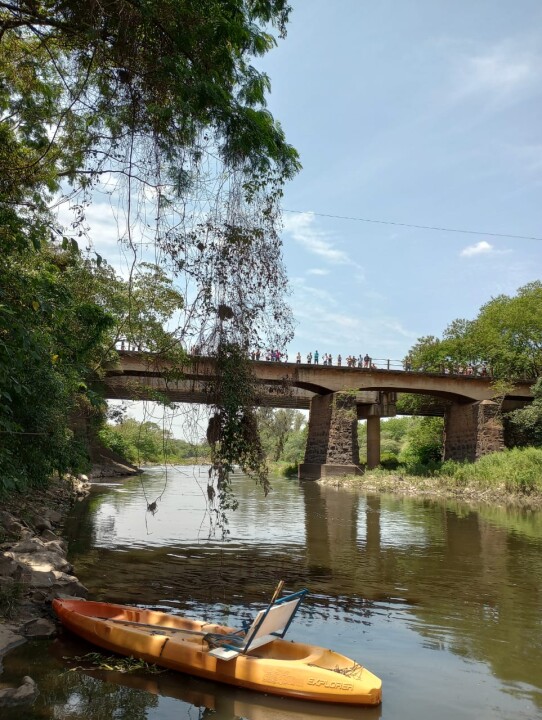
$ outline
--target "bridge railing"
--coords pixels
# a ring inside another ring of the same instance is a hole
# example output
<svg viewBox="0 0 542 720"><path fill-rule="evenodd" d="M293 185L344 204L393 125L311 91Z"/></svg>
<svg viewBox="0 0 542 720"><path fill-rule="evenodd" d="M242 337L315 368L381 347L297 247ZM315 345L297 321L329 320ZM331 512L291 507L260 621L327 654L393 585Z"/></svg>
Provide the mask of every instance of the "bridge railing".
<svg viewBox="0 0 542 720"><path fill-rule="evenodd" d="M443 364L437 367L423 368L413 368L407 360L400 360L385 358L371 358L367 361L351 358L354 362L350 365L347 364L347 358L342 358L340 368L349 368L374 370L401 371L428 374L449 375L454 376L493 379L493 374L491 366L484 364L476 364L461 366L449 364ZM135 352L148 352L147 348L138 345L125 339L120 339L115 344L116 350ZM307 363L306 358L302 356L300 363L293 359L282 357L278 360L275 358L274 362L291 365L299 364L310 367L316 363ZM265 362L272 361L266 353L262 353L259 358L254 357L254 353L250 353L249 358L256 361ZM535 381L537 376L524 373L523 381ZM189 354L199 357L207 357L196 351ZM330 366L339 367L335 357ZM320 356L318 366L324 365L323 357Z"/></svg>

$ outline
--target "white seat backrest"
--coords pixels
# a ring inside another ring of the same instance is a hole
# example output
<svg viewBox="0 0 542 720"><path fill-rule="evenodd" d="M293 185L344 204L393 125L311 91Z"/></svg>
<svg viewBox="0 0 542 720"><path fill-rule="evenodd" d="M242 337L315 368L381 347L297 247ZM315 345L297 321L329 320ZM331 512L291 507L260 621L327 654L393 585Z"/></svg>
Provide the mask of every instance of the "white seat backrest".
<svg viewBox="0 0 542 720"><path fill-rule="evenodd" d="M282 634L288 625L302 598L297 598L280 604L273 605L269 610L263 610L259 612L245 635L245 641L243 648L257 648L277 638L272 633Z"/></svg>

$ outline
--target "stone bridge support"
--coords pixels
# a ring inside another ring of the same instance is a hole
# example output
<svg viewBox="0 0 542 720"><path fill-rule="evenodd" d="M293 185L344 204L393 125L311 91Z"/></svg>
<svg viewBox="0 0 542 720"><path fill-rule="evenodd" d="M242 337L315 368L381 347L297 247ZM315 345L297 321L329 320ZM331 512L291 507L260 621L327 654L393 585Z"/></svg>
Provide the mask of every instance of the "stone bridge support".
<svg viewBox="0 0 542 720"><path fill-rule="evenodd" d="M444 459L474 461L486 454L504 449L503 423L498 414L498 406L494 401L484 400L479 402L464 404L455 403L446 409L444 431Z"/></svg>
<svg viewBox="0 0 542 720"><path fill-rule="evenodd" d="M314 396L311 401L308 435L304 461L299 467L298 479L315 480L325 477L349 474L361 474L362 470L359 465L359 447L357 433L357 410L355 393L334 393Z"/></svg>
<svg viewBox="0 0 542 720"><path fill-rule="evenodd" d="M367 469L375 469L380 463L381 439L380 415L369 415L367 418Z"/></svg>

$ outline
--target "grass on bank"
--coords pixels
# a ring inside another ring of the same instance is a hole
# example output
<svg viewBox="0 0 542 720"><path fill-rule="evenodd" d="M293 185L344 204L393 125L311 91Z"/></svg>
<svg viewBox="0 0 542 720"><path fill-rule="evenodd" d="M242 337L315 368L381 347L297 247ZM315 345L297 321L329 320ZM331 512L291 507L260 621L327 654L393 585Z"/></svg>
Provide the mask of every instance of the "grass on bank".
<svg viewBox="0 0 542 720"><path fill-rule="evenodd" d="M379 491L438 494L500 498L509 500L532 501L537 505L542 504L542 449L531 447L506 450L484 456L474 463L448 461L430 466L416 465L399 465L394 469L379 468L367 472L360 478L351 478L350 483L374 489Z"/></svg>
<svg viewBox="0 0 542 720"><path fill-rule="evenodd" d="M486 455L474 463L449 461L429 465L392 463L388 460L379 468L366 472L360 482L377 481L380 488L396 489L397 482L404 482L407 478L411 483L415 483L421 488L438 487L458 492L462 490L495 491L521 496L542 495L542 448L529 447L511 449ZM287 477L296 477L298 465L294 463L278 462L271 465L272 474Z"/></svg>
<svg viewBox="0 0 542 720"><path fill-rule="evenodd" d="M294 463L282 461L278 461L274 462L269 463L270 472L271 476L275 476L291 478L293 477L297 478L298 474L298 463L294 462Z"/></svg>

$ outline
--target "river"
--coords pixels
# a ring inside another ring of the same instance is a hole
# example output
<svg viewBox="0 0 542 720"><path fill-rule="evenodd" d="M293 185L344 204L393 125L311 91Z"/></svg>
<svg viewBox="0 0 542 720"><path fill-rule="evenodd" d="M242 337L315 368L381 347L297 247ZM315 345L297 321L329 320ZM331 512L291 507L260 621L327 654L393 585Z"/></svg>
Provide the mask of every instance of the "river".
<svg viewBox="0 0 542 720"><path fill-rule="evenodd" d="M3 712L2 720L113 720L191 720L210 717L220 720L300 720L304 718L417 720L421 718L495 720L542 719L542 512L389 496L368 496L357 491L277 478L267 499L248 477L236 476L232 483L240 507L229 515L228 536L224 540L206 503L206 468L149 468L142 476L94 486L90 497L76 505L65 529L76 574L95 599L152 606L236 625L266 604L280 578L290 591L306 587L311 591L287 637L332 648L363 663L383 680L383 706L350 710L275 698L167 672L158 675L72 668L86 664L75 659L94 649L65 632L53 641L29 642L5 656L3 681L19 681L22 673L31 675L40 685L40 696L31 708ZM157 513L147 513L147 503L157 500Z"/></svg>

